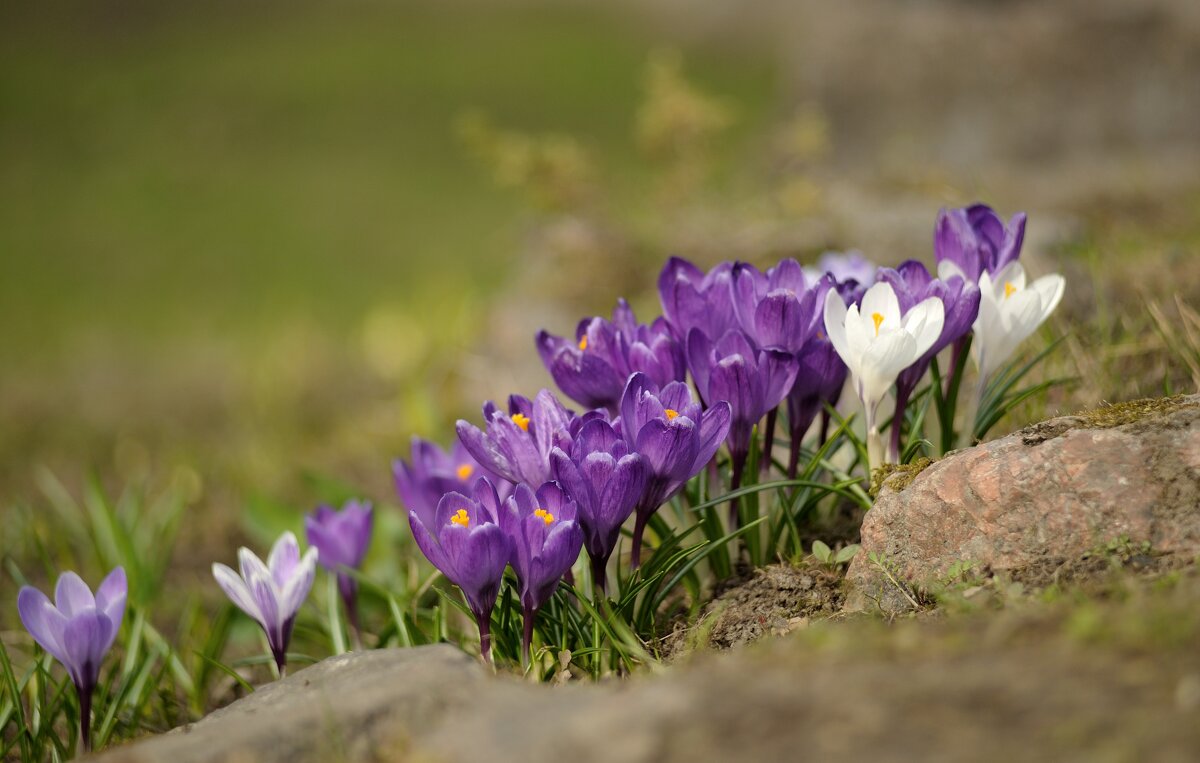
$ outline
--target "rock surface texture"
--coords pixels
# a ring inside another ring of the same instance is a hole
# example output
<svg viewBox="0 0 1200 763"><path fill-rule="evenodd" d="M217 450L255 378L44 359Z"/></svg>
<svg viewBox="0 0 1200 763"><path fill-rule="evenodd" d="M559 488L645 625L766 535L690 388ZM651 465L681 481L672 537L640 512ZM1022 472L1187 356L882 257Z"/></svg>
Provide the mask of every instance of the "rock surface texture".
<svg viewBox="0 0 1200 763"><path fill-rule="evenodd" d="M142 742L115 749L99 757L105 763L238 763L362 761L404 760L412 743L411 734L456 712L486 680L476 661L449 645L440 645L400 650L381 650L335 656L269 685L191 725Z"/></svg>
<svg viewBox="0 0 1200 763"><path fill-rule="evenodd" d="M901 586L937 581L957 564L968 563L977 570L1016 571L1042 563L1075 559L1118 539L1149 545L1153 553L1200 554L1200 395L1114 406L1079 415L1052 419L1000 439L950 455L919 473L907 486L898 476L888 479L862 526L862 550L852 564L848 577L857 590L850 603L852 608L880 607L889 612L912 607ZM873 553L886 569L871 561Z"/></svg>
<svg viewBox="0 0 1200 763"><path fill-rule="evenodd" d="M893 637L884 651L866 634L835 648L793 637L772 640L754 648L698 658L659 675L599 685L538 686L503 677L489 678L479 664L448 646L368 652L333 658L269 686L188 728L102 754L102 763L207 763L211 762L300 763L464 762L692 763L696 761L865 760L882 761L1191 761L1200 741L1194 714L1200 710L1200 653L1188 648L1139 659L1116 653L1089 654L1053 638L999 647L985 630L939 644L931 623L908 621L884 630Z"/></svg>

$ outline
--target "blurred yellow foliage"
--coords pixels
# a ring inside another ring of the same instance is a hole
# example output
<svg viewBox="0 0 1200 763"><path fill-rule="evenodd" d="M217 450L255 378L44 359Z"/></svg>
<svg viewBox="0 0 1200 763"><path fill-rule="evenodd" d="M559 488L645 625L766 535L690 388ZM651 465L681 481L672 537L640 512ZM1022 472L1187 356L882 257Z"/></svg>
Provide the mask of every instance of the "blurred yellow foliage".
<svg viewBox="0 0 1200 763"><path fill-rule="evenodd" d="M577 207L589 197L594 176L593 161L588 151L575 139L567 135L553 134L534 136L496 128L486 116L479 112L469 112L456 119L455 128L460 140L490 169L498 185L523 191L540 209L561 210Z"/></svg>
<svg viewBox="0 0 1200 763"><path fill-rule="evenodd" d="M635 136L638 147L647 157L663 165L664 174L660 188L667 197L682 198L700 186L708 174L712 163L711 148L715 139L733 123L733 113L727 105L700 90L684 78L682 56L675 49L655 53L648 62L645 77L645 96L637 112L635 122Z"/></svg>

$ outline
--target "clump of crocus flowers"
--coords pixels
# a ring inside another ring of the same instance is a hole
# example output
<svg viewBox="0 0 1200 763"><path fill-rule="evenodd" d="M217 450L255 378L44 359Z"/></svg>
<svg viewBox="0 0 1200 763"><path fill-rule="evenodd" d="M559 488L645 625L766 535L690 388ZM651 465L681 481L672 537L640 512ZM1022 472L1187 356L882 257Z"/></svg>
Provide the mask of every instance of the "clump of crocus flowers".
<svg viewBox="0 0 1200 763"><path fill-rule="evenodd" d="M978 205L939 213L935 231L936 276L917 260L882 269L858 252L824 254L814 269L788 258L763 271L747 263L722 262L707 272L678 256L668 260L657 281L663 316L641 325L623 299L610 318L584 318L570 339L542 330L534 341L547 370L564 394L588 409L570 411L547 389L531 400L514 394L505 411L489 401L484 407L484 426L458 421L459 481L432 513L432 497L418 487L444 485L451 462L415 444L412 464L397 462L397 482L418 544L429 560L462 590L479 625L485 658L489 652L488 622L508 564L516 572L526 617L525 659L533 617L571 568L576 541L588 553L590 577L599 596L607 590L608 568L627 520L633 516L629 569L641 564L648 520L702 470L716 476L715 459L723 445L727 453L729 492L738 490L756 444L764 473L772 464L777 416L785 406L790 450L783 472L795 478L804 439L820 415L819 443L828 435L829 414L849 379L863 409L869 468L900 460L905 412L936 356L950 348L952 374L972 335L981 385L1048 316L1062 296L1063 278L1047 275L1027 287L1019 257L1024 235L1024 214L1004 223L990 208ZM893 400L889 443L883 443L884 402ZM730 500L729 529L739 527L738 500Z"/></svg>
<svg viewBox="0 0 1200 763"><path fill-rule="evenodd" d="M1030 282L1020 261L1026 221L1022 213L1006 222L985 205L940 211L934 231L935 273L916 260L880 269L858 252L824 254L814 269L788 258L764 270L746 263L722 262L706 272L680 257L668 260L657 281L662 316L640 324L626 301L619 300L611 318L584 318L570 339L543 331L534 339L537 351L558 388L585 410L571 410L548 388L529 398L512 394L504 408L486 402L481 425L458 420L456 441L448 450L414 437L410 459L394 462L393 478L417 546L442 575L460 589L479 630L482 658L490 662L492 613L507 579L514 581L524 620L522 658L528 665L536 619L566 579L577 596L573 568L586 550L586 573L598 601L607 595L611 566L631 517L628 569L636 576L647 546L646 531L656 513L703 473L711 496L722 474L731 494L743 483L750 455L757 453L763 473L774 464L776 420L783 414L790 448L779 470L795 478L805 439L819 417L818 449L848 379L862 409L869 469L900 459L906 411L940 353L950 353L946 389L954 388L968 347L977 367L981 397L989 380L1056 308L1066 287L1063 277L1049 274ZM320 564L332 574L357 646L361 646L357 579L371 541L375 515L370 503L350 501L340 509L321 505L305 519L306 552L291 531L281 535L264 562L248 548L239 549L237 570L214 563L213 576L233 603L261 626L278 675L285 675L291 634ZM90 705L102 662L121 626L127 592L125 573L118 567L92 592L74 572L60 577L54 602L32 587L20 590L19 615L34 639L66 668L79 696L82 745L89 745ZM729 531L739 528L738 501L730 500ZM887 400L892 400L889 441L883 442Z"/></svg>

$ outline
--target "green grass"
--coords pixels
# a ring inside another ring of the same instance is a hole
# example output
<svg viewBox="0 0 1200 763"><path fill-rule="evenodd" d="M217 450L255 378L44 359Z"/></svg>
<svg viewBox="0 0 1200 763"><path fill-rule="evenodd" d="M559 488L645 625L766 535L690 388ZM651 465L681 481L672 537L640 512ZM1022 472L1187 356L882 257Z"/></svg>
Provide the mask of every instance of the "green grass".
<svg viewBox="0 0 1200 763"><path fill-rule="evenodd" d="M636 183L642 167L632 146L632 120L647 55L662 42L654 34L598 9L354 3L348 6L306 3L133 6L109 13L84 2L57 11L9 8L0 22L0 284L0 356L60 349L79 333L111 332L152 342L177 340L181 331L243 336L302 315L327 327L353 327L374 303L394 305L433 322L446 303L486 295L502 283L519 227L518 202L494 190L458 144L451 125L461 112L478 107L515 129L573 133L594 149L617 184ZM736 106L740 118L730 150L735 153L761 125L771 98L772 74L766 63L733 50L685 50L690 76Z"/></svg>

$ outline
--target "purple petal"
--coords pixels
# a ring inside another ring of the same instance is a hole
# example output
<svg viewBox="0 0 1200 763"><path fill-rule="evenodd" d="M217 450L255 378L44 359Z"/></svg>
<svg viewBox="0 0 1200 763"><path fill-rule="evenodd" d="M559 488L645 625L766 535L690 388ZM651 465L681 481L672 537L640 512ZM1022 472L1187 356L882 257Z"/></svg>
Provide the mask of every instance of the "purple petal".
<svg viewBox="0 0 1200 763"><path fill-rule="evenodd" d="M276 586L269 577L256 573L247 582L250 593L254 601L260 616L259 622L266 632L273 649L282 646L284 616L281 610Z"/></svg>
<svg viewBox="0 0 1200 763"><path fill-rule="evenodd" d="M811 295L806 292L803 297L791 292L781 290L769 294L758 303L754 317L755 335L760 346L767 348L771 347L791 351L799 350L810 336L814 327L813 316L814 303Z"/></svg>
<svg viewBox="0 0 1200 763"><path fill-rule="evenodd" d="M649 421L642 430L636 444L637 451L645 459L647 467L655 475L673 482L686 480L690 475L686 474L695 462L698 443L697 423L687 420L681 421L677 419L669 424L660 420ZM728 404L723 404L727 411Z"/></svg>
<svg viewBox="0 0 1200 763"><path fill-rule="evenodd" d="M689 368L693 376L697 389L706 402L713 402L709 394L709 378L711 369L713 348L711 341L708 336L698 329L693 329L687 334L686 347Z"/></svg>
<svg viewBox="0 0 1200 763"><path fill-rule="evenodd" d="M766 291L785 289L800 294L808 290L807 280L804 274L803 269L799 262L793 258L788 258L782 260L768 272L768 282Z"/></svg>
<svg viewBox="0 0 1200 763"><path fill-rule="evenodd" d="M30 586L25 586L20 589L18 597L18 610L20 618L25 628L39 645L59 661L65 664L66 653L63 646L63 637L67 620L42 592Z"/></svg>
<svg viewBox="0 0 1200 763"><path fill-rule="evenodd" d="M762 376L763 384L763 390L762 414L764 415L779 405L791 389L795 380L798 369L797 361L790 353L774 351L760 353L759 372Z"/></svg>
<svg viewBox="0 0 1200 763"><path fill-rule="evenodd" d="M96 601L91 591L84 581L75 573L69 571L60 575L57 583L55 597L57 609L69 619L82 612L96 608Z"/></svg>
<svg viewBox="0 0 1200 763"><path fill-rule="evenodd" d="M276 585L282 588L292 576L300 560L299 542L293 532L287 530L273 545L268 557L267 566Z"/></svg>
<svg viewBox="0 0 1200 763"><path fill-rule="evenodd" d="M298 563L292 575L280 592L280 608L284 621L293 619L307 597L315 580L316 549L309 548Z"/></svg>
<svg viewBox="0 0 1200 763"><path fill-rule="evenodd" d="M706 410L702 416L700 424L696 458L690 470L692 475L696 474L709 463L722 443L727 437L731 421L731 410L728 403L719 402Z"/></svg>
<svg viewBox="0 0 1200 763"><path fill-rule="evenodd" d="M459 420L456 425L456 432L461 443L470 455L483 467L513 482L520 481L512 465L496 440L465 420ZM498 416L494 414L491 422L509 421L512 427L517 427L506 417L501 412Z"/></svg>
<svg viewBox="0 0 1200 763"><path fill-rule="evenodd" d="M619 525L632 513L645 489L647 476L646 469L641 456L637 454L630 454L619 460L611 473L611 477L603 486L603 490L600 500L609 523Z"/></svg>
<svg viewBox="0 0 1200 763"><path fill-rule="evenodd" d="M452 559L457 578L452 581L461 588L474 612L489 611L494 605L505 568L508 564L513 547L511 541L497 524L485 523L469 530L455 526L446 529L442 534L442 539L447 555Z"/></svg>
<svg viewBox="0 0 1200 763"><path fill-rule="evenodd" d="M1024 240L1027 217L1025 213L1016 213L1009 222L992 271L997 273L1009 264L1019 258Z"/></svg>
<svg viewBox="0 0 1200 763"><path fill-rule="evenodd" d="M752 265L745 263L738 263L733 266L732 275L731 297L734 314L742 330L752 334L756 331L754 318L757 305L767 291L768 284L767 277Z"/></svg>
<svg viewBox="0 0 1200 763"><path fill-rule="evenodd" d="M62 646L66 659L61 661L67 668L77 686L87 689L94 687L98 676L102 655L101 646L108 638L111 626L105 627L107 618L93 609L89 611L83 611L69 619L64 630Z"/></svg>
<svg viewBox="0 0 1200 763"><path fill-rule="evenodd" d="M423 554L434 567L448 577L452 577L454 574L447 558L438 541L429 528L428 529L416 512L409 512L409 518L410 528L415 542Z"/></svg>
<svg viewBox="0 0 1200 763"><path fill-rule="evenodd" d="M101 583L96 592L96 606L110 621L114 629L113 636L119 630L122 623L125 610L128 590L127 576L122 566L118 566L111 571Z"/></svg>

